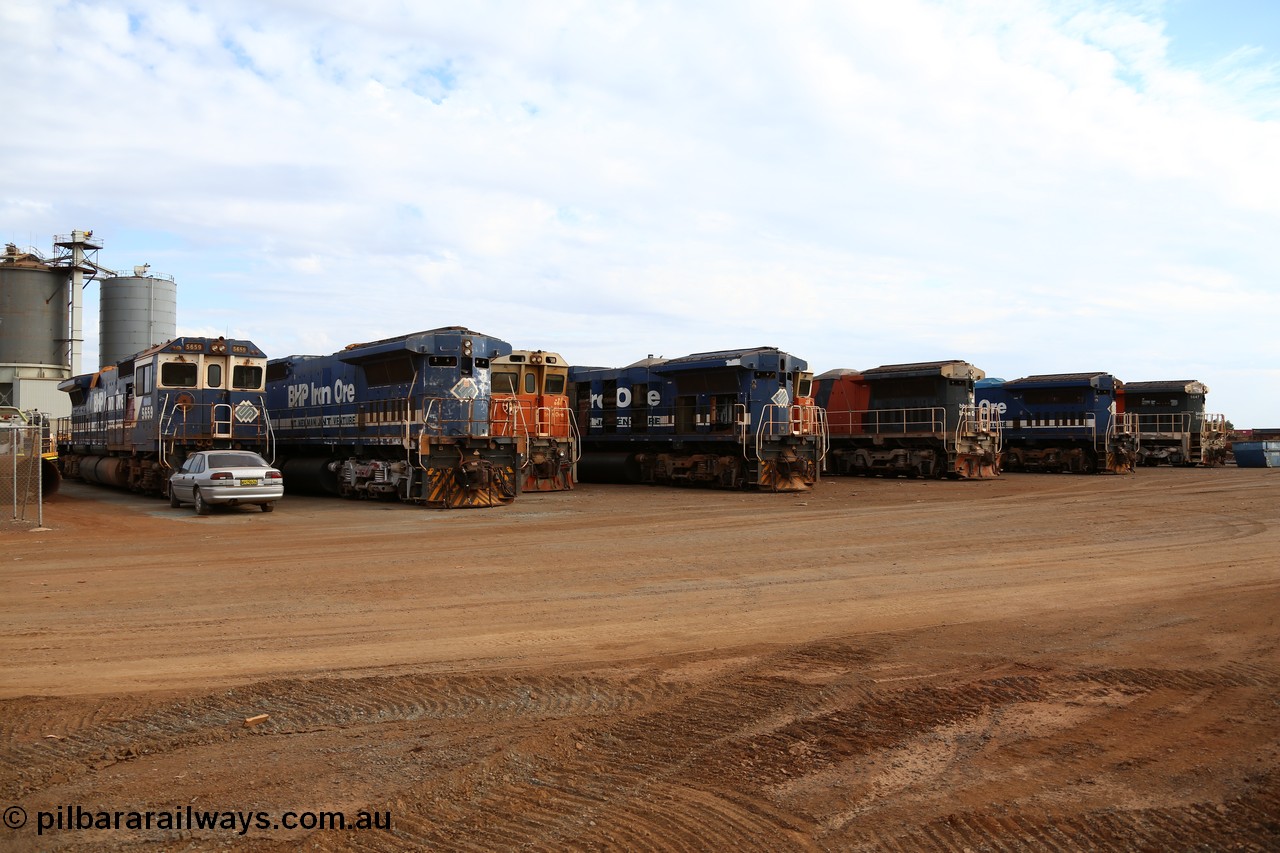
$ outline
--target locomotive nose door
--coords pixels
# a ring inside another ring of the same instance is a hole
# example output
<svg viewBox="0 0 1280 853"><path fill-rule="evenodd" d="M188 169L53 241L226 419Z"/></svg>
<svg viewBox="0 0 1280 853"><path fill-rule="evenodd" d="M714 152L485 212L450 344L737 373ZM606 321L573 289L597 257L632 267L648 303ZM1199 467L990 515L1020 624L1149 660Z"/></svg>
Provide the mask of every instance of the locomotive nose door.
<svg viewBox="0 0 1280 853"><path fill-rule="evenodd" d="M203 385L208 391L211 404L211 430L213 438L232 438L233 417L229 386L230 377L228 359L225 354L211 354L204 357Z"/></svg>

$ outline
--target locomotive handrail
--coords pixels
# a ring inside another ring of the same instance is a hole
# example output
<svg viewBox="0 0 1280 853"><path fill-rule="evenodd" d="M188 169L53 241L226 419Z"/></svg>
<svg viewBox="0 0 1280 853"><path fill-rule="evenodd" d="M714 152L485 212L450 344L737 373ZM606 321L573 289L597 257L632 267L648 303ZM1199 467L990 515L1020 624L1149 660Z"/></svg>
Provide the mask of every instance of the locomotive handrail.
<svg viewBox="0 0 1280 853"><path fill-rule="evenodd" d="M1112 417L1106 433L1106 447L1109 451L1112 445L1117 442L1122 435L1132 438L1135 448L1139 446L1141 435L1138 425L1137 413L1119 413Z"/></svg>
<svg viewBox="0 0 1280 853"><path fill-rule="evenodd" d="M157 454L158 460L162 468L167 468L171 467L167 462L165 445L164 440L164 426L165 414L168 410L169 396L167 393L163 398L161 409L156 419L156 430ZM172 417L172 413L170 413L170 420Z"/></svg>
<svg viewBox="0 0 1280 853"><path fill-rule="evenodd" d="M211 418L210 422L211 434L214 438L229 438L233 436L234 418L231 405L227 403L212 403L211 408ZM221 409L226 409L226 418L221 420L218 416ZM220 431L221 426L225 431Z"/></svg>
<svg viewBox="0 0 1280 853"><path fill-rule="evenodd" d="M566 398L559 398L552 405L534 406L521 405L518 395L499 394L492 397L490 405L490 423L500 427L499 437L506 435L517 439L523 438L527 445L532 438L555 440L567 439L571 444L568 464L576 464L581 460L582 444L580 429ZM564 435L560 434L558 414L563 414ZM494 415L495 410L499 411L498 416Z"/></svg>
<svg viewBox="0 0 1280 853"><path fill-rule="evenodd" d="M1227 432L1225 415L1216 413L1204 413L1202 416L1202 433L1206 433L1210 435L1221 435L1225 436Z"/></svg>
<svg viewBox="0 0 1280 853"><path fill-rule="evenodd" d="M745 458L747 456L748 438L750 423L750 417L746 405L742 403L734 403L732 409L732 413L734 425L738 433L738 440Z"/></svg>
<svg viewBox="0 0 1280 853"><path fill-rule="evenodd" d="M809 431L797 434L792 431L792 409L798 407L767 404L761 409L761 418L755 433L754 450L755 454L754 461L762 460L763 441L768 437L813 435L815 440L815 452L818 456L819 462L825 456L827 443L825 423L827 413L818 406L802 406L801 423L807 422L811 425ZM785 411L781 417L777 416Z"/></svg>
<svg viewBox="0 0 1280 853"><path fill-rule="evenodd" d="M821 465L830 449L830 438L827 417L828 413L823 407L813 406L817 426L816 434L819 442L817 462L818 471L822 470Z"/></svg>
<svg viewBox="0 0 1280 853"><path fill-rule="evenodd" d="M873 435L905 435L913 433L948 433L946 407L901 407L903 408L855 410L840 412L843 417L831 426L842 428L841 433L853 433L856 428L862 433Z"/></svg>
<svg viewBox="0 0 1280 853"><path fill-rule="evenodd" d="M573 446L571 450L571 465L577 465L581 458L583 441L581 435L580 428L571 410L570 409L568 419L571 439ZM576 469L573 474L576 479L577 474Z"/></svg>
<svg viewBox="0 0 1280 853"><path fill-rule="evenodd" d="M1135 413L1138 420L1138 431L1142 433L1150 433L1174 436L1191 431L1192 412L1179 412L1177 413Z"/></svg>
<svg viewBox="0 0 1280 853"><path fill-rule="evenodd" d="M954 433L953 446L958 448L963 439L977 441L983 436L990 436L994 442L994 452L999 452L1002 442L1002 422L991 407L972 404L961 404L958 408L958 416Z"/></svg>
<svg viewBox="0 0 1280 853"><path fill-rule="evenodd" d="M266 432L265 441L266 449L269 453L269 457L268 462L274 467L276 455L276 438L273 426L269 415L269 411L264 398L261 394L259 398L261 416Z"/></svg>
<svg viewBox="0 0 1280 853"><path fill-rule="evenodd" d="M447 427L463 425L464 429L455 435L470 437L488 437L490 432L490 423L488 417L476 419L474 401L452 399L440 397L424 398L425 406L421 423L421 434L437 437L450 437L450 433L446 432ZM465 404L466 417L447 418L443 417L445 403ZM431 421L434 412L436 421Z"/></svg>

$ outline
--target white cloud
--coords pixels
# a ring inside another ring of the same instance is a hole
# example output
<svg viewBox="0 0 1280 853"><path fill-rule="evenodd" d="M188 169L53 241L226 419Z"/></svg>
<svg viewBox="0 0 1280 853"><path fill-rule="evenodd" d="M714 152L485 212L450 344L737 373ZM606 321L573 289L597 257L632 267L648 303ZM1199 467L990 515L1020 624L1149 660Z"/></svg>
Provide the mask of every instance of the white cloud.
<svg viewBox="0 0 1280 853"><path fill-rule="evenodd" d="M153 242L168 247L166 269L179 279L180 321L188 330L233 325L274 353L333 350L349 342L458 323L597 365L739 345L778 344L822 368L965 357L996 375L1102 369L1136 380L1193 363L1238 422L1280 422L1273 375L1269 394L1241 393L1240 366L1274 354L1270 328L1280 263L1270 244L1280 220L1280 124L1274 112L1276 58L1244 50L1205 70L1171 64L1158 4L992 0L771 3L299 3L11 0L0 9L0 27L25 34L0 55L0 76L16 84L0 155L7 168L0 237L29 244L29 236L90 226L109 240L103 263L127 266Z"/></svg>

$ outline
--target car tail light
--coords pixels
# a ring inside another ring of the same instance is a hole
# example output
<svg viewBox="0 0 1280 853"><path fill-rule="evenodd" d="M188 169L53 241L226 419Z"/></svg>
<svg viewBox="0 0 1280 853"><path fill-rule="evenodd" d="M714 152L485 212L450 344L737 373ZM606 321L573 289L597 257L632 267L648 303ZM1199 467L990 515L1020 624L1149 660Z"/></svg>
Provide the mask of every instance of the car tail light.
<svg viewBox="0 0 1280 853"><path fill-rule="evenodd" d="M266 479L282 479L282 473L278 471L273 470L266 472Z"/></svg>
<svg viewBox="0 0 1280 853"><path fill-rule="evenodd" d="M210 479L213 480L228 480L232 479L231 473L223 471L225 472L218 472L211 474Z"/></svg>

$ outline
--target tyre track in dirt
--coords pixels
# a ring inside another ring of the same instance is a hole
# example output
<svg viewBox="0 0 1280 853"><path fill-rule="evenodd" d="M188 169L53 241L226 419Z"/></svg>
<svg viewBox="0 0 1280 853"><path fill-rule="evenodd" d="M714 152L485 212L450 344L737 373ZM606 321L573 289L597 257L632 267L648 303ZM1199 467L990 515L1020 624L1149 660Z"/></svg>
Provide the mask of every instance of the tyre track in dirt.
<svg viewBox="0 0 1280 853"><path fill-rule="evenodd" d="M1022 477L979 484L840 480L801 498L627 490L628 514L606 490L551 497L545 509L450 516L299 501L262 524L258 515L193 521L150 512L136 528L163 539L181 522L227 537L225 548L260 548L264 562L231 576L189 565L180 577L200 592L174 609L149 600L154 571L96 551L80 557L66 539L43 554L21 549L6 582L30 610L3 610L16 626L6 648L38 655L9 673L60 665L38 684L70 695L0 699L0 793L32 812L69 803L115 807L317 808L390 812L391 831L266 833L237 838L215 832L65 833L14 849L86 850L234 846L266 850L318 849L939 850L1280 849L1280 647L1276 483L1257 475L1204 482L1224 472L1160 471L1141 478ZM128 670L136 657L177 680L162 692L102 693L101 666ZM211 638L222 645L196 672L169 662ZM383 643L421 635L408 656L377 658ZM106 529L87 501L74 508L91 536ZM361 650L335 664L329 650L357 640ZM300 677L270 677L284 659ZM261 712L271 718L249 729L242 720Z"/></svg>
<svg viewBox="0 0 1280 853"><path fill-rule="evenodd" d="M564 674L554 677L399 676L271 682L156 707L149 699L112 698L50 718L60 700L14 700L4 706L13 731L33 732L35 717L72 721L151 709L130 722L92 722L49 749L42 743L4 750L7 765L26 764L25 782L62 789L111 765L94 765L94 749L117 746L116 762L156 762L213 742L231 756L264 750L264 744L366 731L376 741L423 738L422 728L440 722L492 727L494 740L431 731L445 757L436 761L438 772L419 783L403 783L393 797L361 805L395 812L393 832L315 833L304 837L314 849L558 850L562 849L703 850L709 836L735 850L840 849L938 850L1113 849L1117 846L1215 845L1225 839L1249 849L1277 839L1280 804L1274 775L1254 776L1243 793L1228 799L1159 808L1062 810L1044 817L1014 800L995 810L954 810L940 791L922 805L917 792L906 789L907 807L871 803L856 817L842 819L831 809L849 804L792 797L793 790L834 769L917 747L960 727L972 742L946 759L951 769L983 749L1002 714L1014 708L1093 699L1101 713L1087 715L1047 737L1023 739L1002 752L1020 763L1032 755L1061 766L1042 783L1060 792L1087 769L1076 764L1116 758L1116 754L1086 749L1099 735L1090 729L1101 720L1114 735L1117 716L1142 716L1222 690L1280 695L1280 671L1262 664L1236 664L1214 669L1115 668L1039 671L987 677L981 665L963 665L930 676L885 660L898 646L881 638L878 649L826 642L710 664L704 678L690 662L640 676ZM273 708L271 721L248 734L231 726L246 709ZM1132 746L1138 759L1166 750L1167 738L1152 734L1149 743ZM916 826L905 820L902 811L939 813ZM877 668L899 674L877 680Z"/></svg>
<svg viewBox="0 0 1280 853"><path fill-rule="evenodd" d="M0 700L6 747L0 754L0 765L26 786L37 786L52 776L84 773L147 754L161 754L200 744L224 742L235 736L244 719L270 708L270 718L255 728L256 736L287 736L320 730L422 720L547 719L562 717L581 719L617 713L629 707L648 703L668 689L652 679L618 683L587 677L532 678L407 676L306 681L274 681L157 706L149 697L107 699L98 704L61 702L44 698ZM0 793L22 794L22 788Z"/></svg>
<svg viewBox="0 0 1280 853"><path fill-rule="evenodd" d="M474 793L463 814L446 824L424 820L433 810L426 799L410 836L398 831L384 848L361 836L365 849L391 849L403 842L439 849L704 849L707 836L746 850L800 849L814 845L832 849L973 850L1064 849L1114 849L1119 839L1167 848L1171 844L1213 844L1225 837L1247 846L1276 838L1274 779L1267 777L1245 796L1218 804L1057 815L1049 819L957 812L902 834L884 833L870 814L827 834L818 829L829 814L808 814L784 797L760 795L832 765L911 745L959 721L995 716L1004 708L1047 701L1071 702L1096 685L1123 690L1126 696L1165 693L1163 705L1219 687L1265 687L1275 696L1278 675L1260 666L1216 671L1117 670L999 677L974 681L836 690L827 682L798 687L794 681L759 674L804 662L825 673L850 662L847 658L807 652L762 658L752 672L738 671L691 690L652 710L634 709L621 720L603 718L563 734L579 740L566 762L537 764L522 784L475 775L458 785ZM824 708L840 695L850 701L842 710L805 716L804 708ZM1070 731L1054 742L1075 753L1082 733ZM1155 737L1150 750L1163 751L1165 740ZM532 742L514 747L515 754L536 748ZM344 837L327 849L339 849L350 837Z"/></svg>

